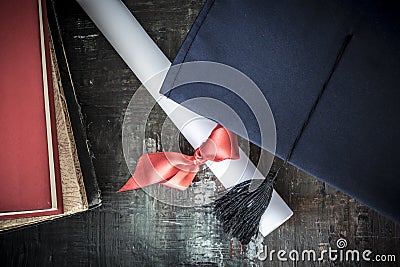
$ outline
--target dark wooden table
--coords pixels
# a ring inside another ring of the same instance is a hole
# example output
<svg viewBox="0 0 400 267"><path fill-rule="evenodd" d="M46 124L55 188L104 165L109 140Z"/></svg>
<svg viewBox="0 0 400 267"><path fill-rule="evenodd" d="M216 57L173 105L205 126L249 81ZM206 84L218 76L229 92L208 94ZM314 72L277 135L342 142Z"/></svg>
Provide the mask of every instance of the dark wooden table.
<svg viewBox="0 0 400 267"><path fill-rule="evenodd" d="M293 218L264 239L260 235L245 248L224 234L207 207L185 208L166 205L154 199L141 190L120 194L115 193L130 175L123 155L121 141L121 129L125 110L129 101L140 83L75 1L57 1L56 5L73 79L82 108L89 140L95 157L94 163L103 198L103 204L100 208L56 221L6 234L0 236L0 266L253 266L400 266L400 239L399 226L342 193L292 167L288 167L279 177L276 189L294 211ZM153 1L124 1L150 35L168 57L172 60L201 7L203 2L192 0L165 0ZM347 249L370 250L375 254L395 254L397 263L331 262L326 260L313 262L279 262L275 256L273 261L258 261L257 252L267 246L268 250L295 250L312 249L317 252L330 247L336 250L336 241L340 238L347 239ZM155 108L150 117L150 123L145 142L159 149L157 135L159 122L165 120L165 116L159 108ZM211 174L205 168L199 175L198 180ZM182 141L182 150L190 150L188 144ZM253 147L253 156L258 150Z"/></svg>

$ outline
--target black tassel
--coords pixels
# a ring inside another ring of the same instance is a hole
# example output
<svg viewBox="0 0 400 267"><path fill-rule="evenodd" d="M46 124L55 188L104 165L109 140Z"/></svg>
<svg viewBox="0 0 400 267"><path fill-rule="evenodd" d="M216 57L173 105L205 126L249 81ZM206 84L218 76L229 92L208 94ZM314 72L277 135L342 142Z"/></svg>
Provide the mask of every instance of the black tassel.
<svg viewBox="0 0 400 267"><path fill-rule="evenodd" d="M237 238L243 245L247 245L250 241L252 237L258 233L259 223L262 216L270 202L276 178L276 172L270 172L260 185L255 190L251 190L250 186L253 180L249 180L236 185L227 193L214 202L214 213L222 225L224 232L225 232Z"/></svg>

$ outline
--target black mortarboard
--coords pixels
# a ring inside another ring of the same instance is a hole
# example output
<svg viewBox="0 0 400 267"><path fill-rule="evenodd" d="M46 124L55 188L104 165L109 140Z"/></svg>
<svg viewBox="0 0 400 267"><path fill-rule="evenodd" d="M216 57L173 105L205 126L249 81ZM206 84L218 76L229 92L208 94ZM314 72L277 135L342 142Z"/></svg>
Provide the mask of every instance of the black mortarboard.
<svg viewBox="0 0 400 267"><path fill-rule="evenodd" d="M400 15L400 9L394 2L382 1L323 1L319 0L299 1L249 1L209 0L204 6L177 55L174 64L193 61L214 61L230 65L248 75L260 88L268 101L274 115L277 129L277 156L283 158L287 157L297 136L301 135L290 159L290 163L328 183L395 220L400 222L400 171L398 167L400 142ZM258 127L249 108L230 91L215 85L197 83L180 86L169 91L171 84L166 84L162 90L167 96L200 114L215 120L240 134L234 123L220 116L217 109L202 105L200 101L184 101L199 97L208 97L218 99L235 109L247 128L250 141L261 145ZM170 73L166 81L174 81L178 73Z"/></svg>

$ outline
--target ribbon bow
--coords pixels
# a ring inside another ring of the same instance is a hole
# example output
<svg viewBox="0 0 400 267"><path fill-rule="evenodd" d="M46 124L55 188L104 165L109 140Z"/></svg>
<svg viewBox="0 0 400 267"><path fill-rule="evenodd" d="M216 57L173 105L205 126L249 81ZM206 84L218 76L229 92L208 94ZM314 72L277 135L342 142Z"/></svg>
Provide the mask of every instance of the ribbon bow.
<svg viewBox="0 0 400 267"><path fill-rule="evenodd" d="M133 175L127 182L118 192L136 189L157 183L170 187L182 190L185 190L190 184L199 170L201 165L210 160L215 162L219 162L228 159L239 159L239 153L237 136L233 133L220 125L217 125L211 133L208 139L198 148L194 152L192 156L174 152L160 152L145 154L140 157L137 163L136 169Z"/></svg>

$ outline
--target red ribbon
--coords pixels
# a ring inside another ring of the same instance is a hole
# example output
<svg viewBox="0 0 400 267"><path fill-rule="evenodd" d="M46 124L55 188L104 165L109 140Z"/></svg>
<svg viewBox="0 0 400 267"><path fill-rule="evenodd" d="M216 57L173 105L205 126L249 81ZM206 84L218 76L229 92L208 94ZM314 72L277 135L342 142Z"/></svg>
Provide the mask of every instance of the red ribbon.
<svg viewBox="0 0 400 267"><path fill-rule="evenodd" d="M207 161L219 162L228 159L239 159L239 153L237 136L233 133L220 125L217 125L211 133L209 137L200 147L195 150L193 156L186 155L174 152L160 152L145 154L140 157L137 163L136 169L133 175L127 182L118 192L136 189L157 183L177 189L184 190L189 186L202 165Z"/></svg>

